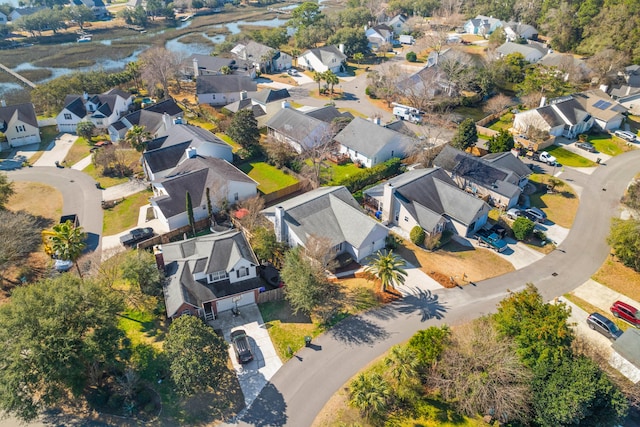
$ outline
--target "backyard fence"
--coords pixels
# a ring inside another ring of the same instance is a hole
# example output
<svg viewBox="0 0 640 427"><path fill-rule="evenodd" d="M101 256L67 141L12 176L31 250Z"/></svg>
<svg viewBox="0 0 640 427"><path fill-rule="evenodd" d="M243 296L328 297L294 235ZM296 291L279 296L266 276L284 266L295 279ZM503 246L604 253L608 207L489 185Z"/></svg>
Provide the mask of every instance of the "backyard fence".
<svg viewBox="0 0 640 427"><path fill-rule="evenodd" d="M137 248L140 249L144 249L155 246L154 245L170 243L172 238L181 235L185 233L192 233L191 225L186 225L176 229L163 234L159 235L138 243ZM195 222L195 226L196 232L205 229L209 228L211 224L209 218L206 218Z"/></svg>
<svg viewBox="0 0 640 427"><path fill-rule="evenodd" d="M269 302L278 301L284 300L284 287L274 289L259 293L256 300L258 304Z"/></svg>
<svg viewBox="0 0 640 427"><path fill-rule="evenodd" d="M268 194L263 194L263 198L266 205L267 204L275 200L282 198L299 191L302 187L301 181L298 182L286 187Z"/></svg>

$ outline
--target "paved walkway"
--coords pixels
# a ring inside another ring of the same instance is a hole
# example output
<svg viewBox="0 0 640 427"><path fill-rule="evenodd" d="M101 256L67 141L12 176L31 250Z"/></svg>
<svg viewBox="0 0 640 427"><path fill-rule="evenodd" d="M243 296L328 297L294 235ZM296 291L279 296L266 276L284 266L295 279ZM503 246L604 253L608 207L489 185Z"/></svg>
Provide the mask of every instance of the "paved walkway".
<svg viewBox="0 0 640 427"><path fill-rule="evenodd" d="M616 301L621 301L636 307L640 307L640 303L630 298L591 279L590 279L570 293L588 302L604 312L609 313L611 305Z"/></svg>
<svg viewBox="0 0 640 427"><path fill-rule="evenodd" d="M145 181L132 179L127 182L111 187L105 188L102 193L103 197L103 201L109 201L118 200L145 190L147 189L148 185Z"/></svg>
<svg viewBox="0 0 640 427"><path fill-rule="evenodd" d="M89 155L72 165L72 169L78 170L82 171L92 163L92 155Z"/></svg>

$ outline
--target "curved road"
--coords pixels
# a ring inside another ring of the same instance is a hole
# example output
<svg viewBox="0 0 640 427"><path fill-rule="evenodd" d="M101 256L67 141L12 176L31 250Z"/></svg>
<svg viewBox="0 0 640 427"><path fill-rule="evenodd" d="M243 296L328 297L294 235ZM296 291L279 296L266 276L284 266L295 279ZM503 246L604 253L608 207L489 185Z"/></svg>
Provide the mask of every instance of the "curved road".
<svg viewBox="0 0 640 427"><path fill-rule="evenodd" d="M418 330L443 323L454 324L466 321L494 311L498 302L511 290L519 290L528 282L533 282L547 300L570 291L585 282L601 265L609 254L610 249L606 243L611 218L618 215L619 200L629 182L640 169L640 150L618 155L599 168L590 176L568 172L566 176L579 178L582 189L580 206L570 233L557 250L532 265L512 273L457 289L443 289L431 294L416 295L362 315L349 318L315 340L311 347L303 349L277 372L248 410L241 414L237 426L311 426L317 415L332 395L363 367L385 352L389 347L407 340Z"/></svg>
<svg viewBox="0 0 640 427"><path fill-rule="evenodd" d="M101 191L95 187L95 180L83 172L68 168L44 167L30 167L6 173L11 180L37 182L55 187L63 195L63 215L70 214L77 214L81 225L87 234L87 250L94 251L100 248L100 237L102 232L103 214L101 206L102 196Z"/></svg>

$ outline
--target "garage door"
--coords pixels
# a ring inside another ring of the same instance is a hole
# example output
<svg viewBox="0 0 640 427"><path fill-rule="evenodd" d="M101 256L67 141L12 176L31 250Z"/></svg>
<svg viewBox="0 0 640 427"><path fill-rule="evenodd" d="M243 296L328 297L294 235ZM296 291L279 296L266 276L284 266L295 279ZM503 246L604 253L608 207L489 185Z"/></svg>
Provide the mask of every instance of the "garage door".
<svg viewBox="0 0 640 427"><path fill-rule="evenodd" d="M246 305L255 303L255 296L254 291L241 294L216 301L217 308L217 312L220 313L220 312L230 310L235 307L235 303L234 299L240 297L237 301L237 306L240 307Z"/></svg>

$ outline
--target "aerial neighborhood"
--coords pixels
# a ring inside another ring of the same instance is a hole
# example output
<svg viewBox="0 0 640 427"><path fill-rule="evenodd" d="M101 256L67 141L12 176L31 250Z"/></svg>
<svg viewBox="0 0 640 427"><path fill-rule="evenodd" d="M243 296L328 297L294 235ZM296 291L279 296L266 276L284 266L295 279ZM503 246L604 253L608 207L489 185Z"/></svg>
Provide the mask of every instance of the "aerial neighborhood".
<svg viewBox="0 0 640 427"><path fill-rule="evenodd" d="M458 425L463 426L640 426L640 64L640 12L620 2L444 2L175 1L32 0L0 3L0 298L0 412L12 423L41 424L304 426Z"/></svg>

